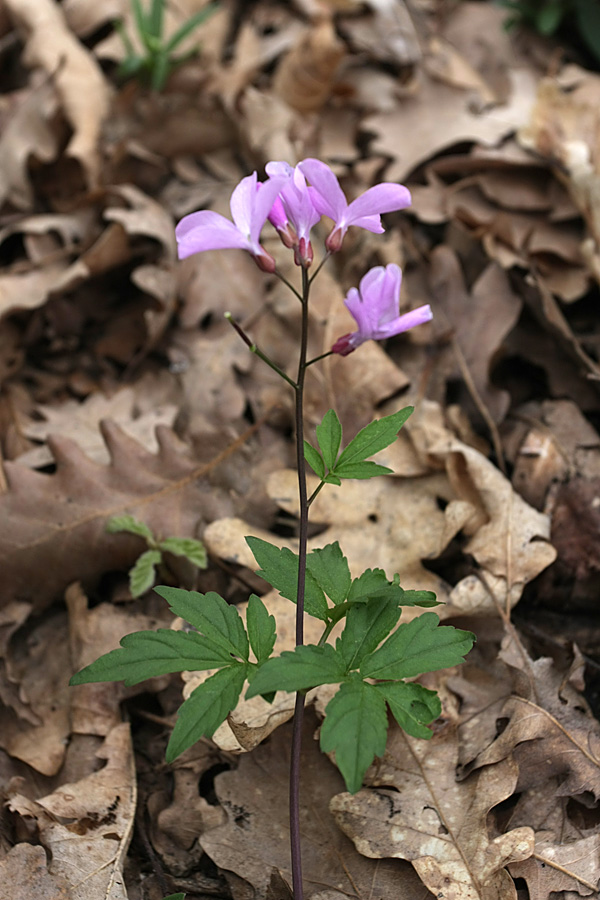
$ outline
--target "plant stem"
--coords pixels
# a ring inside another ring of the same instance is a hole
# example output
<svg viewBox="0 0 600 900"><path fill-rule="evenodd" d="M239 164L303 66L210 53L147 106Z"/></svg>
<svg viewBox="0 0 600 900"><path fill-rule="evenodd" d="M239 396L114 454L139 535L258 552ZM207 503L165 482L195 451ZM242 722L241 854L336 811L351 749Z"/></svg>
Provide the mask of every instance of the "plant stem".
<svg viewBox="0 0 600 900"><path fill-rule="evenodd" d="M303 406L308 340L308 303L310 284L306 270L302 267L302 314L301 337L298 371L296 383L295 422L296 450L299 502L299 558L296 617L296 646L302 645L304 637L304 607L306 572L308 520L308 503L304 456L304 435ZM292 741L290 775L290 831L292 876L294 900L303 900L303 892L301 858L300 813L299 791L301 739L305 697L303 693L297 693L296 697Z"/></svg>
<svg viewBox="0 0 600 900"><path fill-rule="evenodd" d="M286 381L292 387L296 390L298 385L275 363L264 353L251 340L241 327L233 318L231 312L227 312L223 315L229 322L251 351L263 361Z"/></svg>

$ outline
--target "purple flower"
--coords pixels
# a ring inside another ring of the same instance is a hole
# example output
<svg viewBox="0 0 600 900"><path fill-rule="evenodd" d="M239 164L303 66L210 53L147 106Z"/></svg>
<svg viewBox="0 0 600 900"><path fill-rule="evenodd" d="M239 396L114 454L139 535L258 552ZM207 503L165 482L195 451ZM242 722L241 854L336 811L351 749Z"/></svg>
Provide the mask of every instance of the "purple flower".
<svg viewBox="0 0 600 900"><path fill-rule="evenodd" d="M385 268L381 266L372 268L361 280L359 289L351 288L346 297L344 303L358 324L358 331L339 338L332 347L332 352L346 356L367 340L381 340L408 330L433 319L430 305L422 306L403 315L399 315L399 299L402 276L401 268L394 264L390 264Z"/></svg>
<svg viewBox="0 0 600 900"><path fill-rule="evenodd" d="M179 259L183 259L197 252L220 249L245 249L253 255L259 267L268 272L275 271L275 261L259 243L260 233L276 198L287 179L283 177L271 178L257 189L257 177L256 172L242 180L232 193L230 205L233 222L213 211L205 210L185 216L176 227L176 235Z"/></svg>
<svg viewBox="0 0 600 900"><path fill-rule="evenodd" d="M300 163L299 167L311 183L311 199L318 212L331 218L335 224L333 229L326 241L326 247L331 253L339 250L348 227L354 225L375 233L383 233L384 229L381 224L380 214L407 208L411 202L410 193L406 187L392 183L382 183L371 188L349 204L332 169L320 160L309 158Z"/></svg>
<svg viewBox="0 0 600 900"><path fill-rule="evenodd" d="M286 177L287 179L269 214L269 219L279 232L285 245L294 247L296 263L300 265L309 266L314 258L310 239L310 230L319 221L321 214L315 207L304 175L298 166L294 168L287 163L274 161L267 164L266 169L268 175L272 177ZM290 243L290 235L296 235L295 242Z"/></svg>

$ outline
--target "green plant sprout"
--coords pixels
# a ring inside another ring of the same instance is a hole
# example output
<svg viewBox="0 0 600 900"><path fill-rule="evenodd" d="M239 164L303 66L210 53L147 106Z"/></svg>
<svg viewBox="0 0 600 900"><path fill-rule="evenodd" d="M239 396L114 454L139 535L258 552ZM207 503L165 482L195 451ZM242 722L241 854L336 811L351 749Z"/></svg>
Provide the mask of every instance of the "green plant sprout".
<svg viewBox="0 0 600 900"><path fill-rule="evenodd" d="M207 568L207 554L206 549L202 542L191 538L170 537L160 541L156 539L151 530L146 524L129 515L111 517L107 522L106 531L111 534L124 532L136 535L144 539L147 545L148 549L140 555L136 562L129 572L129 586L132 597L136 598L141 596L153 586L156 578L156 569L163 569L166 565L164 555L166 553L185 558L195 566L202 569Z"/></svg>
<svg viewBox="0 0 600 900"><path fill-rule="evenodd" d="M432 591L406 590L397 574L391 579L377 566L355 576L338 542L308 552L308 510L324 486L339 487L344 480L386 476L392 471L370 459L392 444L413 410L409 406L366 425L344 446L342 423L331 408L316 427L316 445L304 440L304 389L308 368L332 354L346 357L368 340L383 340L431 320L429 305L399 315L401 271L397 265L374 266L347 295L345 303L358 329L337 339L329 351L308 359L309 305L312 282L329 256L339 251L349 226L381 233L381 213L402 209L411 201L408 189L396 184L378 184L348 204L333 171L320 160L306 159L293 168L284 162L267 164L268 179L260 184L255 173L241 180L231 198L232 221L208 209L186 216L176 229L180 258L205 250L236 248L248 250L262 270L280 278L302 305L297 374L293 378L259 348L229 314L228 319L250 350L279 374L295 395L295 435L299 506L297 549L282 548L255 536L245 537L258 565L258 574L296 607L296 648L276 655L276 620L258 594L249 596L245 624L237 608L215 592L200 593L166 585L154 588L175 614L189 624L193 630L158 629L125 635L119 646L73 676L71 684L119 680L130 686L157 675L186 671L212 671L182 704L165 753L169 763L203 737L210 738L235 708L244 690L246 698L260 696L270 703L277 691L295 692L290 775L290 825L291 873L295 900L303 899L300 823L301 734L306 692L322 685L338 685L326 708L319 738L322 751L333 754L349 792L357 792L370 765L385 752L389 717L410 735L428 740L433 734L428 726L441 714L437 693L410 679L461 663L473 644L474 634L440 622L434 611L423 611L400 623L403 608L431 608L439 605ZM260 243L260 233L268 217L301 270L298 288L279 272L274 259ZM324 214L334 222L322 260L310 278L308 272L314 258L309 232ZM304 643L304 614L321 621L322 631L317 644ZM312 468L318 480L309 497L306 464ZM341 632L333 643L332 632L337 625Z"/></svg>
<svg viewBox="0 0 600 900"><path fill-rule="evenodd" d="M218 4L214 3L197 12L181 25L167 41L163 36L165 0L151 0L147 13L143 8L141 0L131 0L131 4L138 37L144 50L143 54L138 53L122 22L117 20L114 25L122 40L127 55L119 66L118 75L125 80L135 77L148 83L154 91L161 91L174 69L190 59L199 51L197 47L185 54L176 57L173 52L195 29L206 21L218 8Z"/></svg>

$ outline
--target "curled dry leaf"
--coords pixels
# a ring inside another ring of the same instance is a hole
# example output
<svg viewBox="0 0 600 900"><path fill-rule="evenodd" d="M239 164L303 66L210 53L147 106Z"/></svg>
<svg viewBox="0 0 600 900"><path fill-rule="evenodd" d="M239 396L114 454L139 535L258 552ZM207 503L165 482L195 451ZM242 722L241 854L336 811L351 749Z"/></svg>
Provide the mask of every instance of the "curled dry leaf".
<svg viewBox="0 0 600 900"><path fill-rule="evenodd" d="M345 46L338 38L332 20L324 16L322 20L309 27L292 48L281 60L274 75L273 86L276 93L291 107L304 114L319 112L324 107L330 97L336 74L345 53Z"/></svg>
<svg viewBox="0 0 600 900"><path fill-rule="evenodd" d="M49 855L48 873L55 880L59 892L66 882L69 887L68 900L127 900L122 869L132 832L137 798L133 752L128 724L121 724L112 729L96 756L106 761L104 767L75 783L62 785L51 794L35 802L20 794L12 795L9 806L13 812L36 823L40 842Z"/></svg>
<svg viewBox="0 0 600 900"><path fill-rule="evenodd" d="M543 838L536 842L534 852L530 858L523 861L510 864L509 869L514 878L524 878L527 882L530 900L545 900L554 893L571 891L576 895L585 896L596 895L600 887L600 877L598 867L598 860L600 853L600 835L596 834L567 843L559 844Z"/></svg>
<svg viewBox="0 0 600 900"><path fill-rule="evenodd" d="M560 777L557 795L563 797L578 795L588 792L596 798L600 798L600 725L592 716L583 697L556 669L551 659L543 658L532 661L514 633L505 638L500 658L513 668L515 675L515 689L502 708L501 717L508 719L508 723L500 735L477 755L469 770L492 764L511 756L518 762L519 770L518 791L538 787L552 777Z"/></svg>
<svg viewBox="0 0 600 900"><path fill-rule="evenodd" d="M75 37L68 27L60 6L50 0L7 0L6 5L12 15L24 30L26 36L25 63L31 66L41 66L54 83L66 118L73 129L73 136L67 146L66 153L79 161L86 175L89 187L99 185L101 164L99 142L102 125L108 114L111 95L111 89L96 61Z"/></svg>
<svg viewBox="0 0 600 900"><path fill-rule="evenodd" d="M516 900L516 889L505 867L510 862L526 859L534 850L534 834L530 827L520 827L496 836L490 835L489 811L513 794L518 776L517 766L507 759L495 766L487 766L478 777L459 783L455 777L458 753L456 704L446 695L442 718L434 725L434 737L428 742L413 739L396 726L391 730L384 759L366 775L371 788L355 795L339 794L331 800L330 808L339 826L353 841L362 854L375 858L397 858L410 860L425 885L435 896L455 900Z"/></svg>

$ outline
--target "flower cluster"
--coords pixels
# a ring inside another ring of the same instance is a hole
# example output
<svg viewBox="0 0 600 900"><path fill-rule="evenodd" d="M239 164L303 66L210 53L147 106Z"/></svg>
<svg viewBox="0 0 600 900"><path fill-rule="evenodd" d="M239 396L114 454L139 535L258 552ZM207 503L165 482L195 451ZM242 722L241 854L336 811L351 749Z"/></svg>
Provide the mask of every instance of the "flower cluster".
<svg viewBox="0 0 600 900"><path fill-rule="evenodd" d="M269 162L266 168L268 179L260 183L255 173L243 179L233 192L230 201L232 221L212 211L204 210L184 217L176 228L179 257L184 258L199 251L240 248L251 253L260 268L269 273L276 272L275 260L260 243L260 235L267 218L276 229L286 247L294 250L295 263L307 269L314 259L309 232L324 214L335 223L325 242L328 254L339 251L348 228L354 226L376 233L383 233L381 214L403 209L410 205L410 193L405 186L385 182L370 188L349 204L333 171L320 160L308 158L293 167L285 162ZM359 289L351 288L344 302L358 324L358 331L339 338L332 347L332 352L347 355L367 340L380 340L407 330L432 318L430 307L426 305L404 315L398 315L401 272L398 266L391 264L386 267L374 267L362 278Z"/></svg>

